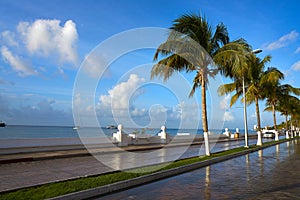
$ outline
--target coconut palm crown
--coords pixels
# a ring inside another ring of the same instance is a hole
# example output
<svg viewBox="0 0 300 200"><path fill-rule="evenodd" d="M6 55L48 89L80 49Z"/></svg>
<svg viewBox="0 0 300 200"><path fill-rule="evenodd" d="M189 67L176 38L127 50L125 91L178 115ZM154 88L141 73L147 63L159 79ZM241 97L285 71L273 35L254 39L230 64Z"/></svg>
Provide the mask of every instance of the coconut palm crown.
<svg viewBox="0 0 300 200"><path fill-rule="evenodd" d="M216 54L221 46L229 42L229 38L227 29L223 23L218 24L214 30L204 17L194 14L187 14L180 17L174 21L169 33L167 40L158 47L154 56L154 61L161 59L153 66L150 77L159 76L166 80L175 72L181 71L188 72L196 72L196 74L193 82L193 86L189 95L190 97L194 95L196 89L201 87L202 113L203 132L208 132L206 101L206 86L208 83L208 76L213 76L217 73L217 69L208 68L212 61L211 57L213 58Z"/></svg>
<svg viewBox="0 0 300 200"><path fill-rule="evenodd" d="M265 94L267 99L266 103L266 107L265 110L268 111L273 111L274 129L277 130L276 115L276 111L280 111L282 115L285 115L286 121L286 129L288 129L287 123L287 119L289 112L287 111L291 111L295 110L295 106L296 104L299 108L299 104L296 97L295 97L290 94L299 95L300 95L300 88L296 88L288 84L280 84L279 80L276 82L271 82L265 86ZM298 113L298 109L297 112L290 112L290 114L296 116L299 112Z"/></svg>
<svg viewBox="0 0 300 200"><path fill-rule="evenodd" d="M222 95L237 91L232 97L230 103L231 107L240 97L243 93L242 87L244 82L246 86L246 93L245 95L247 104L255 103L256 108L257 120L257 126L258 132L261 128L260 116L259 107L259 100L266 98L264 93L266 85L283 78L283 74L277 69L273 67L269 68L265 71L265 64L271 61L271 56L266 56L262 59L258 58L252 50L251 45L250 47L244 39L240 39L229 43L223 46L215 56L215 62L220 65L220 69L223 74L227 77L229 77L235 81L232 83L221 85L219 88L219 94ZM241 101L244 101L243 97Z"/></svg>

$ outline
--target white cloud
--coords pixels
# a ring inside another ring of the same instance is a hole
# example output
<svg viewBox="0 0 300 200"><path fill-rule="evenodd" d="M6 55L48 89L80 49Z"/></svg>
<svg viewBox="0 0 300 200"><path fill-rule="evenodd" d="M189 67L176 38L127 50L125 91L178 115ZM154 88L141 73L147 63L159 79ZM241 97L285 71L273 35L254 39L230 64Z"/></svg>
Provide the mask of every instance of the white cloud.
<svg viewBox="0 0 300 200"><path fill-rule="evenodd" d="M77 64L77 59L76 44L78 37L76 26L74 22L70 20L66 21L64 25L60 26L60 20L37 20L31 24L28 22L20 22L17 28L23 39L26 46L30 53L39 55L48 56L51 54L57 54L62 62L69 62L73 64Z"/></svg>
<svg viewBox="0 0 300 200"><path fill-rule="evenodd" d="M73 105L74 103L73 107L77 107L80 106L81 102L82 102L81 98L81 94L80 93L76 93L75 95L74 93L73 101Z"/></svg>
<svg viewBox="0 0 300 200"><path fill-rule="evenodd" d="M194 117L197 119L198 119L198 115L197 117L196 113L199 112L199 105L197 104L189 104L183 101L181 102L179 102L177 106L174 108L172 110L174 117L180 119L180 118L185 119L192 120L193 116ZM192 116L191 113L194 113Z"/></svg>
<svg viewBox="0 0 300 200"><path fill-rule="evenodd" d="M85 57L85 62L83 68L83 69L87 74L89 77L94 78L100 78L101 75L106 77L109 76L109 72L106 68L105 66L109 65L108 64L104 55L100 55L96 53L92 53Z"/></svg>
<svg viewBox="0 0 300 200"><path fill-rule="evenodd" d="M223 117L224 121L233 121L234 119L234 117L232 113L227 110L228 108L229 110L230 104L229 106L229 101L231 97L230 95L227 95L221 100L219 105L221 110L225 110L224 115L223 113Z"/></svg>
<svg viewBox="0 0 300 200"><path fill-rule="evenodd" d="M224 116L224 121L233 121L234 119L234 117L231 112L227 111L225 111Z"/></svg>
<svg viewBox="0 0 300 200"><path fill-rule="evenodd" d="M201 113L201 108L199 104L195 102L196 103L188 103L184 101L182 101L177 104L177 105L170 108L166 111L167 113L167 121L176 121L181 124L177 126L181 126L181 128L184 128L197 129L198 125L201 124L201 117L200 111Z"/></svg>
<svg viewBox="0 0 300 200"><path fill-rule="evenodd" d="M292 65L291 68L291 69L296 71L300 71L300 61L298 61Z"/></svg>
<svg viewBox="0 0 300 200"><path fill-rule="evenodd" d="M148 105L144 104L142 108L134 104L134 101L138 96L141 101L144 97L141 95L148 92L140 89L141 84L145 83L145 79L135 74L131 74L127 80L119 83L109 90L108 94L100 96L96 109L97 115L103 125L104 122L115 123L120 123L127 127L159 127L164 124L171 127L191 128L192 127L197 129L200 118L200 109L198 104L193 104L182 101L178 102L174 105L164 105L159 103L159 98L153 105Z"/></svg>
<svg viewBox="0 0 300 200"><path fill-rule="evenodd" d="M295 52L296 54L299 53L300 53L300 47L298 47Z"/></svg>
<svg viewBox="0 0 300 200"><path fill-rule="evenodd" d="M147 112L148 111L144 108L140 109L138 108L134 108L131 112L132 116L135 117L140 117L144 116Z"/></svg>
<svg viewBox="0 0 300 200"><path fill-rule="evenodd" d="M21 76L25 76L36 75L38 74L37 70L35 70L26 64L22 59L17 56L13 55L6 46L2 46L1 49L1 54L4 60L11 66L14 71L18 72L18 75Z"/></svg>
<svg viewBox="0 0 300 200"><path fill-rule="evenodd" d="M294 30L289 33L279 38L278 40L271 43L267 45L266 45L264 49L267 50L273 50L281 48L287 46L290 42L295 40L299 35L300 34L296 31Z"/></svg>
<svg viewBox="0 0 300 200"><path fill-rule="evenodd" d="M120 112L123 110L128 111L129 107L130 107L129 102L133 95L137 95L138 94L134 94L135 90L139 87L139 83L140 84L146 80L143 78L137 77L139 76L135 74L131 74L129 78L126 82L122 82L117 85L112 89L108 91L108 95L101 95L99 99L101 105L106 107L110 107L111 106L114 112Z"/></svg>
<svg viewBox="0 0 300 200"><path fill-rule="evenodd" d="M68 76L66 74L63 68L61 67L57 67L57 70L55 74L62 76L64 79L67 79Z"/></svg>
<svg viewBox="0 0 300 200"><path fill-rule="evenodd" d="M11 125L15 124L46 125L69 125L73 124L72 114L68 108L64 106L63 110L58 108L61 107L61 103L43 96L32 94L25 94L21 95L17 94L12 95L8 94L0 94L0 102L1 100L0 109L0 118L4 121Z"/></svg>
<svg viewBox="0 0 300 200"><path fill-rule="evenodd" d="M220 109L228 109L229 107L229 100L231 96L229 94L225 96L222 100L221 102L220 100Z"/></svg>
<svg viewBox="0 0 300 200"><path fill-rule="evenodd" d="M3 43L4 43L10 46L18 46L18 44L15 39L15 33L9 31L5 31L1 33L1 37L3 41Z"/></svg>
<svg viewBox="0 0 300 200"><path fill-rule="evenodd" d="M100 118L101 123L105 122L103 121L120 123L128 127L134 127L137 125L136 122L140 123L141 122L143 123L150 120L148 119L145 120L147 117L148 110L144 108L139 108L133 105L133 100L142 94L143 92L142 90L138 89L145 80L146 79L142 78L135 74L131 74L127 80L119 83L109 90L107 95L102 95L99 97L99 101L96 107L99 119Z"/></svg>

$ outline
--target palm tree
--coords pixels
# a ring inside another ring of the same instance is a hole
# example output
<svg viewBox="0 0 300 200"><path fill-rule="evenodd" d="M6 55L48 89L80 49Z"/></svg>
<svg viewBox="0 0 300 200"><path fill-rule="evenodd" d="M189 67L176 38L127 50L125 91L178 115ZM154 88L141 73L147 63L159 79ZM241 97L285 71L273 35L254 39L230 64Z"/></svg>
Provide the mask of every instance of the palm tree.
<svg viewBox="0 0 300 200"><path fill-rule="evenodd" d="M260 131L261 129L261 124L259 106L259 100L262 100L266 98L265 94L266 90L266 85L270 84L277 81L278 80L283 78L283 74L276 68L273 67L269 68L265 71L264 70L265 64L270 61L271 57L272 56L267 56L262 59L252 56L251 57L250 61L251 66L250 71L248 82L248 89L246 95L247 103L250 104L254 102L255 102L256 111L257 119L257 130Z"/></svg>
<svg viewBox="0 0 300 200"><path fill-rule="evenodd" d="M294 98L292 102L291 103L289 111L291 124L291 129L294 131L293 125L295 124L293 123L297 121L297 115L299 114L300 108L300 100L298 98Z"/></svg>
<svg viewBox="0 0 300 200"><path fill-rule="evenodd" d="M228 77L234 80L234 81L238 81L238 84L242 84L242 79L246 78L248 74L249 68L250 68L248 60L249 59L249 55L254 54L250 45L242 38L239 39L228 43L218 50L218 51L214 57L214 62L218 65L221 72L225 77Z"/></svg>
<svg viewBox="0 0 300 200"><path fill-rule="evenodd" d="M207 112L206 103L206 86L208 82L208 76L213 76L217 73L217 69L209 69L209 65L211 64L211 57L214 57L220 46L228 43L229 39L227 29L223 23L218 24L214 32L212 27L205 18L195 14L185 14L174 21L170 32L166 41L159 46L154 56L154 62L158 59L159 55L164 57L157 63L153 67L151 73L151 77L160 76L167 80L175 71L183 71L187 72L196 71L196 75L193 82L193 86L189 96L193 96L197 88L201 87L202 113L202 121L204 134L208 134ZM208 142L206 142L206 155L210 155Z"/></svg>
<svg viewBox="0 0 300 200"><path fill-rule="evenodd" d="M214 58L214 62L218 64L222 73L225 77L229 77L235 81L232 83L221 85L218 90L219 94L222 95L230 93L236 91L236 92L232 97L230 101L230 107L239 99L242 94L246 93L245 88L245 83L250 83L249 77L253 76L250 69L251 67L251 63L249 58L256 58L253 52L251 46L242 38L235 41L229 43L220 48L219 51ZM244 106L246 106L246 102L244 102ZM244 101L244 98L241 99ZM247 147L247 141L246 144Z"/></svg>
<svg viewBox="0 0 300 200"><path fill-rule="evenodd" d="M264 109L267 111L272 111L273 115L274 127L275 130L277 130L276 114L277 106L278 108L280 98L285 97L289 98L288 94L294 94L299 95L299 90L296 88L295 88L288 84L281 85L279 81L280 80L273 82L272 82L266 85L265 86L265 97L267 98L266 105L267 107ZM282 75L282 80L284 77L282 73ZM281 101L285 101L284 99Z"/></svg>
<svg viewBox="0 0 300 200"><path fill-rule="evenodd" d="M248 55L251 54L251 48L249 44L242 38L235 41L228 43L218 50L217 54L214 58L214 62L218 65L221 72L225 77L228 77L234 80L234 82L226 84L221 85L218 90L219 94L222 95L230 93L236 90L236 92L232 97L230 101L230 107L236 102L243 93L242 87L246 77L248 77L249 69Z"/></svg>
<svg viewBox="0 0 300 200"><path fill-rule="evenodd" d="M246 58L245 62L247 63L248 67L247 76L244 77L244 80L247 85L246 98L246 103L249 104L255 102L256 111L257 119L257 130L260 131L261 129L260 111L259 106L259 100L265 99L265 95L263 91L265 91L265 85L272 83L281 78L282 78L283 74L279 70L275 68L269 68L265 71L265 64L271 60L271 56L267 56L262 59L258 58L255 54L250 53ZM236 90L236 94L231 98L230 107L234 104L242 94L241 84L240 78L236 75L232 75L233 77L237 77L234 83L229 84L225 84L219 87L219 94L222 95L230 93Z"/></svg>
<svg viewBox="0 0 300 200"><path fill-rule="evenodd" d="M290 114L291 118L291 124L292 122L292 118L295 114L295 113L299 111L300 102L298 98L294 96L287 94L282 94L281 97L280 97L276 108L277 108L278 111L282 113L281 114L285 116L286 122L286 130L288 130L288 117ZM291 125L292 127L292 124Z"/></svg>

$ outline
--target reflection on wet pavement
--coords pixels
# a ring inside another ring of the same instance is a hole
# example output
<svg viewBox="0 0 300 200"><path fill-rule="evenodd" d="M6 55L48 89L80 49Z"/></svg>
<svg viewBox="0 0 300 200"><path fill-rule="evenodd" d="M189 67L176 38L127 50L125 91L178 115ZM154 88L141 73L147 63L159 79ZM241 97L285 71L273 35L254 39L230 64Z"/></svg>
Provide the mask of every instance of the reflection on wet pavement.
<svg viewBox="0 0 300 200"><path fill-rule="evenodd" d="M239 157L209 166L190 172L166 179L103 197L97 199L158 199L162 200L173 199L300 199L300 172L298 168L300 165L300 140L294 140L267 148L244 156Z"/></svg>

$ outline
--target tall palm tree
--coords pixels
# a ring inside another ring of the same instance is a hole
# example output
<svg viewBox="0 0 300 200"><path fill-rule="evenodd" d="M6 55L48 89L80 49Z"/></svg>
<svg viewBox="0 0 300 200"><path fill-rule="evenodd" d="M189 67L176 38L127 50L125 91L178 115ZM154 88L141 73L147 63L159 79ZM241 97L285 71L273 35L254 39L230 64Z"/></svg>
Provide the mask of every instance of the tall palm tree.
<svg viewBox="0 0 300 200"><path fill-rule="evenodd" d="M234 82L226 84L221 85L218 90L219 94L222 95L230 93L236 90L236 92L232 97L230 101L230 107L236 102L243 93L242 87L245 80L248 77L249 69L248 55L251 54L251 46L242 38L229 43L228 43L218 50L217 54L214 58L214 62L218 65L221 72L225 77L228 77L234 80Z"/></svg>
<svg viewBox="0 0 300 200"><path fill-rule="evenodd" d="M247 76L244 76L244 80L247 85L246 95L246 103L248 104L255 103L257 119L257 130L260 131L261 129L260 111L259 106L259 100L266 98L264 94L265 89L265 85L280 79L283 75L278 69L274 68L269 68L265 71L265 64L271 61L271 56L267 56L262 59L258 58L255 54L251 53L246 56L246 62L248 67ZM234 83L221 85L219 88L219 94L222 95L230 93L236 91L235 95L231 99L230 106L232 106L239 98L242 94L241 84L240 77L237 77ZM237 75L231 75L234 77Z"/></svg>
<svg viewBox="0 0 300 200"><path fill-rule="evenodd" d="M248 60L249 59L249 55L254 54L250 45L242 38L239 39L225 44L221 49L220 47L218 51L214 57L214 62L218 65L221 72L225 77L228 77L239 83L237 84L242 84L242 79L247 77L248 76L249 68L250 68Z"/></svg>
<svg viewBox="0 0 300 200"><path fill-rule="evenodd" d="M232 97L230 101L230 107L245 93L247 101L243 103L252 103L254 100L257 104L256 110L259 114L258 100L260 97L259 89L258 87L261 80L260 76L262 76L265 63L270 61L271 57L269 55L262 60L256 57L251 47L243 38L232 42L225 45L221 48L215 57L214 60L220 67L221 72L225 77L229 77L235 81L232 83L221 85L218 90L219 94L222 95L237 91ZM260 130L260 118L258 113L259 128ZM245 91L245 84L248 84L247 91ZM244 101L244 98L241 99Z"/></svg>
<svg viewBox="0 0 300 200"><path fill-rule="evenodd" d="M265 91L266 85L273 83L282 78L283 78L283 74L276 68L273 67L269 68L265 71L264 68L266 63L270 61L271 57L272 56L267 56L262 59L252 56L251 56L250 63L252 67L250 69L250 75L248 81L248 89L246 95L247 103L250 104L255 101L256 112L257 118L257 130L260 131L261 129L260 111L259 108L259 100L262 100L266 98Z"/></svg>
<svg viewBox="0 0 300 200"><path fill-rule="evenodd" d="M229 39L227 29L223 23L217 25L214 31L205 18L195 14L185 14L174 21L170 32L166 41L159 46L154 56L154 62L161 56L164 56L153 67L151 73L151 77L160 76L167 80L175 71L183 71L187 72L196 71L196 75L194 79L193 86L189 96L193 96L197 88L201 87L202 113L202 121L204 134L208 133L207 113L206 102L206 86L208 82L208 76L214 76L217 72L217 70L208 68L211 63L211 59L207 55L214 57L220 46L228 43ZM210 155L210 152L206 151L206 155ZM208 142L205 143L206 147L208 147Z"/></svg>
<svg viewBox="0 0 300 200"><path fill-rule="evenodd" d="M277 108L279 104L280 99L283 97L281 105L282 103L287 100L284 98L288 98L290 97L285 95L294 94L299 95L300 93L299 94L300 91L296 88L295 88L288 84L281 85L279 81L280 80L273 82L272 82L266 85L265 86L265 92L264 92L266 96L265 97L267 98L265 111L272 111L273 115L274 127L275 130L277 130L276 113ZM282 80L284 77L282 73L282 75Z"/></svg>
<svg viewBox="0 0 300 200"><path fill-rule="evenodd" d="M292 118L295 113L299 111L300 102L298 98L294 96L287 94L283 94L279 99L277 106L278 107L276 107L279 112L281 112L281 114L285 116L286 122L286 130L288 130L289 129L288 124L288 117L290 114L291 118L291 124L292 122Z"/></svg>
<svg viewBox="0 0 300 200"><path fill-rule="evenodd" d="M289 111L291 122L291 129L294 130L294 122L296 122L297 118L298 113L299 115L300 109L300 100L298 98L294 98L292 102L291 103Z"/></svg>

